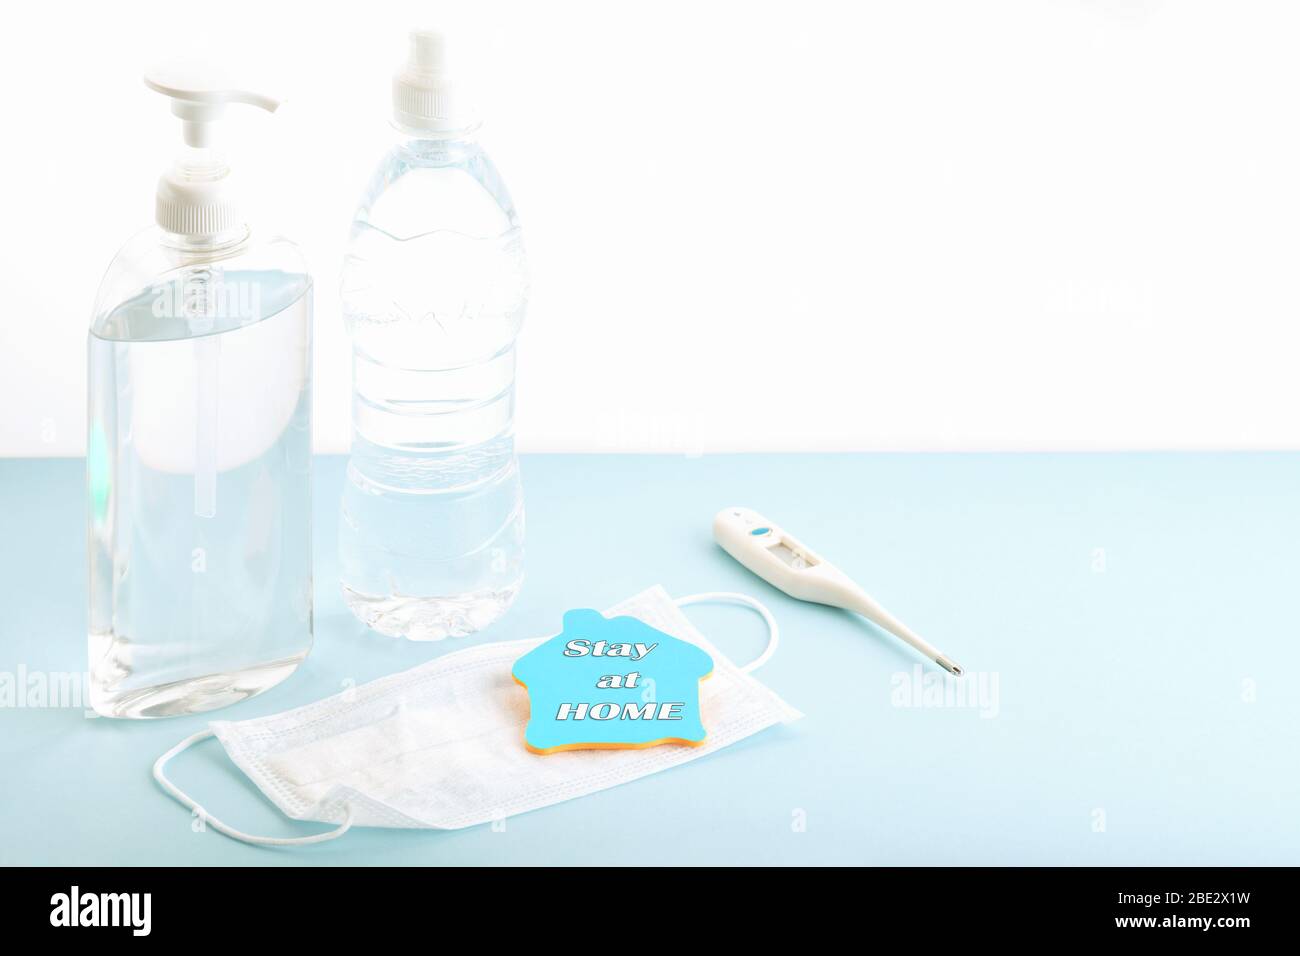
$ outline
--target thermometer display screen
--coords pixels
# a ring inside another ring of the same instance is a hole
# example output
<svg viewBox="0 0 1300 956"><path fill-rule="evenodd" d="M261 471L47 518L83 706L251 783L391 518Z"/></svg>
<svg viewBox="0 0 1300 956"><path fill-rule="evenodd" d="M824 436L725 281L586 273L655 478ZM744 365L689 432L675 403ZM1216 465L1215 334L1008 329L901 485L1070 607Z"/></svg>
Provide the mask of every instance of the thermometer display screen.
<svg viewBox="0 0 1300 956"><path fill-rule="evenodd" d="M787 539L768 547L769 552L789 566L795 569L804 569L816 565L816 560L804 554L796 548Z"/></svg>

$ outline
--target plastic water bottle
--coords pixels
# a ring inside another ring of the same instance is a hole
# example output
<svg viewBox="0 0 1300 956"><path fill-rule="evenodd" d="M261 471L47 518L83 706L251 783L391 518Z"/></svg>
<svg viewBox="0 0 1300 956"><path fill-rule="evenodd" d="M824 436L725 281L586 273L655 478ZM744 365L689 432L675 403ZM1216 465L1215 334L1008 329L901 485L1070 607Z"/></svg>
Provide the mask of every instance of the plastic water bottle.
<svg viewBox="0 0 1300 956"><path fill-rule="evenodd" d="M522 581L524 511L513 433L515 342L523 320L527 295L527 273L517 216L500 175L473 137L477 124L467 116L446 72L442 36L418 31L410 36L409 58L393 80L394 125L400 135L372 177L354 218L342 279L343 312L353 342L353 435L340 516L341 583L346 603L361 621L382 633L419 641L473 633L497 619L513 602Z"/></svg>

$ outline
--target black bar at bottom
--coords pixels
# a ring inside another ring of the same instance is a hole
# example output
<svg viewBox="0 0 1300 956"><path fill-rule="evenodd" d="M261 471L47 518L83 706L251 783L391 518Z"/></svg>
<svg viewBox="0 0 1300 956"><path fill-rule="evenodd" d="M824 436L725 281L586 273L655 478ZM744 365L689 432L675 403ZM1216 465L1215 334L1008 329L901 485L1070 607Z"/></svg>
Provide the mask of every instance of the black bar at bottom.
<svg viewBox="0 0 1300 956"><path fill-rule="evenodd" d="M194 940L194 934L256 927L265 937L337 944L383 931L448 934L482 930L485 941L534 933L661 933L682 920L713 922L716 933L745 935L774 929L865 932L906 929L938 942L947 934L977 931L983 940L1099 937L1178 941L1201 938L1227 944L1287 930L1290 924L1295 870L1262 868L1143 868L729 869L620 868L444 869L301 868L291 866L254 869L40 868L0 870L0 924L8 931L61 935Z"/></svg>

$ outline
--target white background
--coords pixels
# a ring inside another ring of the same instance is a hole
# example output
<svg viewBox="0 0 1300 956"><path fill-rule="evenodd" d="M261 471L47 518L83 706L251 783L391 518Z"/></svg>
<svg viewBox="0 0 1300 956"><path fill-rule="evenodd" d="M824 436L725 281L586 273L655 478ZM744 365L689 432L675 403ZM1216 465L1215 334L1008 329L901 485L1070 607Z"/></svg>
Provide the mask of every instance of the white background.
<svg viewBox="0 0 1300 956"><path fill-rule="evenodd" d="M166 102L138 81L145 67L200 46L275 78L291 102L275 116L231 110L230 143L257 219L301 241L316 271L317 449L346 448L350 358L337 304L337 271L353 204L387 140L388 81L411 25L442 25L469 68L487 121L482 138L509 183L522 219L534 271L533 299L521 346L518 429L523 450L712 451L716 450L1295 447L1300 444L1296 366L1300 307L1300 17L1294 5L1241 2L756 2L353 4L173 1L144 4L32 4L0 34L5 224L0 231L0 455L81 454L84 428L85 331L97 283L116 248L151 220L153 186L180 139Z"/></svg>

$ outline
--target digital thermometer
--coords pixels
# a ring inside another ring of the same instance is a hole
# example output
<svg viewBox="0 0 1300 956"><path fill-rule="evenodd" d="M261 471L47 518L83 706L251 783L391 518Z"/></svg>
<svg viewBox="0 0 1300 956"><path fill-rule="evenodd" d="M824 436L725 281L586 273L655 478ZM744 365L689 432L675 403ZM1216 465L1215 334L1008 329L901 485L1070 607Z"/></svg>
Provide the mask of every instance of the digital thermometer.
<svg viewBox="0 0 1300 956"><path fill-rule="evenodd" d="M797 599L846 609L860 614L905 642L955 676L964 673L961 667L904 625L878 604L845 574L756 512L745 508L734 507L721 510L713 520L713 533L718 544L741 564L780 590Z"/></svg>

